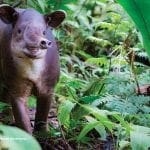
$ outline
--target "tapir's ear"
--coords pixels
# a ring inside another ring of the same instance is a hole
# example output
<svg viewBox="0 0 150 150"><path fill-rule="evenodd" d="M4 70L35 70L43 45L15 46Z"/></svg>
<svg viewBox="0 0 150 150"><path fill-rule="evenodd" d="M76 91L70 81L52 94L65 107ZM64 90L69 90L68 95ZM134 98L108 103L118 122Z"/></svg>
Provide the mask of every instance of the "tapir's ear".
<svg viewBox="0 0 150 150"><path fill-rule="evenodd" d="M55 28L56 27L60 25L65 18L66 17L66 13L63 11L57 10L59 11L56 11L50 14L47 14L44 16L46 21L48 25Z"/></svg>
<svg viewBox="0 0 150 150"><path fill-rule="evenodd" d="M2 20L4 22L8 24L13 23L15 23L19 15L19 13L13 8L9 6L5 5L1 6L0 7L0 17Z"/></svg>

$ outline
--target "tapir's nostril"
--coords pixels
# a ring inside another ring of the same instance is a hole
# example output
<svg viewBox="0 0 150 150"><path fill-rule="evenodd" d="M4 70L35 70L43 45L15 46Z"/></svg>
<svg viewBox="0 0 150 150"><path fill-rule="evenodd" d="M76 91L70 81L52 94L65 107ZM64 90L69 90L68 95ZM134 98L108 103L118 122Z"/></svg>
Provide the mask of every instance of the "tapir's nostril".
<svg viewBox="0 0 150 150"><path fill-rule="evenodd" d="M42 40L40 43L40 45L42 49L46 49L51 46L51 41L46 40Z"/></svg>
<svg viewBox="0 0 150 150"><path fill-rule="evenodd" d="M46 46L46 41L42 40L41 42L41 46Z"/></svg>
<svg viewBox="0 0 150 150"><path fill-rule="evenodd" d="M52 42L50 40L48 43L48 46L50 46Z"/></svg>

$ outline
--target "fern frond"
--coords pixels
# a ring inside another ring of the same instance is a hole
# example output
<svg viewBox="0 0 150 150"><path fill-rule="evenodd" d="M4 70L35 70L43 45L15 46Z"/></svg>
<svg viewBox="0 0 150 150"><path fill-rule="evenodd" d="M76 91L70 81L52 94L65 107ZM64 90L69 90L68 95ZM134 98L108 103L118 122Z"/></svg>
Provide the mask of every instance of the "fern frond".
<svg viewBox="0 0 150 150"><path fill-rule="evenodd" d="M112 45L111 42L110 42L107 40L102 39L92 36L90 36L86 38L87 43L88 42L95 43L96 44L104 47L108 45Z"/></svg>

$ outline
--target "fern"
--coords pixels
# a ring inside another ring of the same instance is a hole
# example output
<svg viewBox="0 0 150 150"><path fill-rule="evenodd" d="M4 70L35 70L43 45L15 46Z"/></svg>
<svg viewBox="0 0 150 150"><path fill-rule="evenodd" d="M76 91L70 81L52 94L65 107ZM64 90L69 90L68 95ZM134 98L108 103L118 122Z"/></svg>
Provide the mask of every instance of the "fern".
<svg viewBox="0 0 150 150"><path fill-rule="evenodd" d="M100 65L104 65L108 64L108 59L107 61L106 57L102 57L98 58L90 58L86 60L88 63L94 64L99 66Z"/></svg>
<svg viewBox="0 0 150 150"><path fill-rule="evenodd" d="M102 97L100 98L95 100L92 104L92 105L97 106L101 107L99 108L104 108L112 111L116 111L126 115L128 114L132 115L133 114L148 114L150 113L150 109L149 104L150 100L149 97L139 96L132 96L126 99L124 99L118 96L106 95L108 96Z"/></svg>
<svg viewBox="0 0 150 150"><path fill-rule="evenodd" d="M107 40L102 39L92 36L88 36L90 37L87 37L86 41L88 42L92 42L91 43L99 45L103 47L110 45L112 44Z"/></svg>
<svg viewBox="0 0 150 150"><path fill-rule="evenodd" d="M116 100L117 99L113 100L107 103L106 105L106 109L111 109L109 110L113 111L111 110L119 112L123 114L136 114L138 111L137 107L136 107L131 103L125 103L120 101L116 101Z"/></svg>

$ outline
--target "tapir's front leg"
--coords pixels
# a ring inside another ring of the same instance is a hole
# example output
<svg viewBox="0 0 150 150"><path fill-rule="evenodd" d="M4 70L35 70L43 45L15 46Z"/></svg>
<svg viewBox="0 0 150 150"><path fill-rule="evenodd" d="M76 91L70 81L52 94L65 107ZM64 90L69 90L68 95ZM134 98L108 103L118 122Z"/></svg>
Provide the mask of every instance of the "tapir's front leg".
<svg viewBox="0 0 150 150"><path fill-rule="evenodd" d="M12 84L13 86L9 91L10 95L10 99L12 107L13 114L15 119L16 125L17 126L22 129L28 132L28 133L32 133L30 120L28 114L28 110L26 105L27 105L28 98L30 95L32 87L33 86L31 82L27 80L27 81L22 80L18 80L18 82L16 79L16 84Z"/></svg>
<svg viewBox="0 0 150 150"><path fill-rule="evenodd" d="M52 96L53 92L52 91L48 94L46 94L38 96L37 101L37 106L35 120L34 130L35 132L38 131L48 131L48 128L47 121L50 108L50 105L52 100Z"/></svg>
<svg viewBox="0 0 150 150"><path fill-rule="evenodd" d="M14 98L11 100L12 108L16 124L19 128L23 129L29 133L30 133L31 135L32 131L30 120L28 115L28 111L26 106L27 98L28 97L17 97L15 98Z"/></svg>

